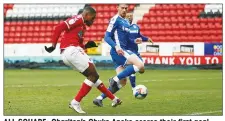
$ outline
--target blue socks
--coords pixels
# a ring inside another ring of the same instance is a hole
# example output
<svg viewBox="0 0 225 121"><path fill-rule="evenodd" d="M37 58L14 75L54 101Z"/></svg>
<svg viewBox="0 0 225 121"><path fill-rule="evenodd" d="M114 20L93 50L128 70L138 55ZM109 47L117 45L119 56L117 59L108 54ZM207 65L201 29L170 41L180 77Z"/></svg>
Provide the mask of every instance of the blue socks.
<svg viewBox="0 0 225 121"><path fill-rule="evenodd" d="M136 78L135 74L133 74L129 76L130 83L133 89L136 85Z"/></svg>
<svg viewBox="0 0 225 121"><path fill-rule="evenodd" d="M119 85L121 83L119 82L120 80L129 76L132 87L133 88L136 86L135 81L135 76L131 77L130 75L135 73L139 71L139 69L134 65L130 65L126 67L123 71L113 78ZM106 95L102 93L101 96L99 96L96 98L102 100L106 98ZM114 92L108 88L108 90L114 94L115 93L120 89L117 90L114 90Z"/></svg>
<svg viewBox="0 0 225 121"><path fill-rule="evenodd" d="M114 78L115 81L120 82L118 81L129 76L132 74L136 73L136 72L140 70L134 65L130 65L126 67L122 72L117 75L117 78L120 80L118 80Z"/></svg>

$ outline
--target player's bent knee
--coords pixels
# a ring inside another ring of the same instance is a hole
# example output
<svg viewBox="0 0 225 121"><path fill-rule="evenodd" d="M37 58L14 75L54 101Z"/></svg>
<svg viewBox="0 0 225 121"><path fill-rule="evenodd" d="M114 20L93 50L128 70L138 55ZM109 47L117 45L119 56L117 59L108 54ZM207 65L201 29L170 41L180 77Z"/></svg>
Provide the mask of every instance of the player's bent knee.
<svg viewBox="0 0 225 121"><path fill-rule="evenodd" d="M88 79L94 83L99 79L99 75L96 73L89 73Z"/></svg>
<svg viewBox="0 0 225 121"><path fill-rule="evenodd" d="M140 72L141 74L145 72L144 65L144 63L142 63L138 65L139 70L139 74Z"/></svg>
<svg viewBox="0 0 225 121"><path fill-rule="evenodd" d="M145 70L146 69L142 68L139 70L139 74L140 72L141 74L145 72Z"/></svg>
<svg viewBox="0 0 225 121"><path fill-rule="evenodd" d="M120 82L120 83L122 86L122 87L126 85L127 79L125 78L126 79L122 79Z"/></svg>
<svg viewBox="0 0 225 121"><path fill-rule="evenodd" d="M144 73L145 69L144 68L144 63L139 63L137 66L139 70L139 73Z"/></svg>

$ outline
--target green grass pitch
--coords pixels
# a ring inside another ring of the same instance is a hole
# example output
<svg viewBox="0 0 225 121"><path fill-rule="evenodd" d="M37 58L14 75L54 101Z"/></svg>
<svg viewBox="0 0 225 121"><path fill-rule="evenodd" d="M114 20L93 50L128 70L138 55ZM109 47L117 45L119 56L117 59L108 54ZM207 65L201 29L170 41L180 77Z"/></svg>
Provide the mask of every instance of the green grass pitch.
<svg viewBox="0 0 225 121"><path fill-rule="evenodd" d="M100 107L94 106L92 102L94 98L98 96L101 93L94 87L87 96L81 102L82 109L88 113L84 115L151 115L155 116L166 115L180 116L181 115L222 115L222 70L148 70L143 74L137 74L137 84L143 84L148 88L149 92L148 96L143 100L134 99L129 81L126 86L119 91L116 95L123 100L123 104L115 108L111 107L111 101L108 99L104 100L104 107ZM77 115L81 115L68 108L68 104L73 98L79 90L81 84L85 78L77 72L72 70L4 70L4 115L53 115L62 116L66 115L70 116ZM100 78L108 87L108 78L112 77L115 73L114 70L99 70Z"/></svg>

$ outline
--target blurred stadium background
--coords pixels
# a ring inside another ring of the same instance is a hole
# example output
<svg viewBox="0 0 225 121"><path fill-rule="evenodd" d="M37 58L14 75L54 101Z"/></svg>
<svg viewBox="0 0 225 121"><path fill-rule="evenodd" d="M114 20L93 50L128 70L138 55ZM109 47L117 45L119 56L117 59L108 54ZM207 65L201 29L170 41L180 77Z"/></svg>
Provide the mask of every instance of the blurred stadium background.
<svg viewBox="0 0 225 121"><path fill-rule="evenodd" d="M137 23L140 27L143 34L152 38L155 43L154 46L148 43L144 43L139 46L139 50L144 57L146 64L158 64L181 65L194 65L217 64L222 64L222 4L129 4L129 11L133 11L134 15L134 23ZM44 45L51 43L51 36L55 26L72 15L76 15L78 11L86 5L89 5L93 7L97 10L97 16L93 25L88 29L84 36L85 41L92 40L96 41L100 47L96 48L88 49L87 53L91 55L98 55L93 58L97 61L102 59L105 62L111 63L110 58L103 58L98 56L109 56L109 46L103 41L104 34L111 17L117 13L117 4L45 4L4 4L4 10L5 19L4 24L4 52L6 65L4 66L9 68L8 64L20 61L39 63L60 61L59 47L51 55L44 50ZM182 63L177 56L183 57L184 63ZM41 68L39 64L31 66L34 67ZM169 61L171 57L175 57L173 62Z"/></svg>
<svg viewBox="0 0 225 121"><path fill-rule="evenodd" d="M222 103L222 41L223 37L222 24L222 4L129 4L129 11L133 11L134 15L134 23L139 24L142 34L153 39L154 45L147 43L139 44L139 50L148 69L144 75L138 75L138 82L146 85L152 92L147 100L142 101L143 105L139 107L147 106L152 107L147 109L139 108L137 104L134 112L130 105L140 103L135 100L131 102L128 95L132 96L130 89L125 87L124 92L119 93L118 95L125 98L125 105L118 111L114 111L110 108L106 108L109 112L99 112L87 107L92 106L91 102L98 93L91 93L89 97L85 100L86 104L83 110L87 110L93 114L114 114L122 115L126 114L149 115L177 115L190 114L194 112L202 112L213 111L208 114L221 115ZM68 100L70 100L75 93L83 79L83 77L68 69L61 61L59 47L51 55L44 50L44 45L51 46L51 36L55 26L69 17L76 14L79 10L88 5L94 7L97 12L97 16L93 25L88 28L84 36L85 41L94 40L100 45L96 48L88 49L87 52L93 59L97 67L103 69L99 71L102 79L105 80L114 75L113 65L109 53L110 47L103 40L106 29L110 18L117 13L117 4L4 4L4 66L5 70L4 91L4 114L9 115L59 115L74 114L67 109L59 110L62 105L66 105ZM54 91L60 96L54 97L60 100L55 100L52 95L50 103L48 99L50 94ZM30 96L39 101L39 103L32 103ZM173 71L153 70L151 69L173 69ZM42 110L47 104L51 109ZM10 69L34 69L32 70L12 70ZM167 104L170 98L174 104ZM200 69L220 69L218 70L198 70ZM55 91L59 88L63 90L60 92ZM40 69L55 69L53 70L38 70ZM51 103L58 104L51 107ZM181 71L177 71L177 69L185 69ZM74 79L80 81L76 81L74 86ZM175 90L183 90L177 92ZM105 69L111 69L106 71ZM202 115L208 115L203 113Z"/></svg>

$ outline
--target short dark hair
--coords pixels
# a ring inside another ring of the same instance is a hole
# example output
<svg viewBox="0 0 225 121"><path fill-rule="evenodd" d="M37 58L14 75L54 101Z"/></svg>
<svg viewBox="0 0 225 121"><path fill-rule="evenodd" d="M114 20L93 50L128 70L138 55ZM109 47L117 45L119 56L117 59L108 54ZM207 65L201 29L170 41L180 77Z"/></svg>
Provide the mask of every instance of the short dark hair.
<svg viewBox="0 0 225 121"><path fill-rule="evenodd" d="M77 14L81 14L83 11L83 9L80 9Z"/></svg>
<svg viewBox="0 0 225 121"><path fill-rule="evenodd" d="M86 6L83 11L86 11L91 14L96 14L96 10L90 6Z"/></svg>
<svg viewBox="0 0 225 121"><path fill-rule="evenodd" d="M128 5L130 5L125 3L121 3L116 5L119 6L122 4Z"/></svg>

